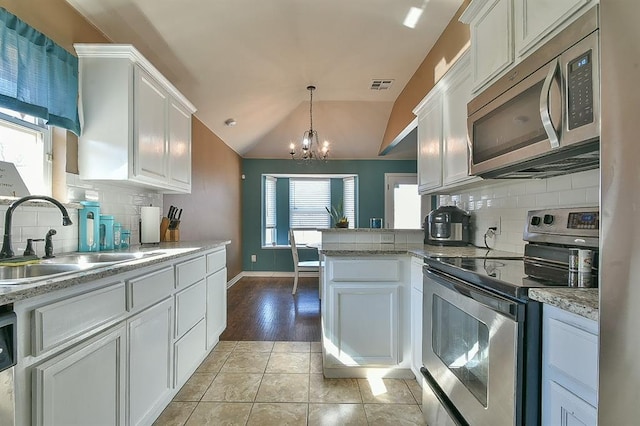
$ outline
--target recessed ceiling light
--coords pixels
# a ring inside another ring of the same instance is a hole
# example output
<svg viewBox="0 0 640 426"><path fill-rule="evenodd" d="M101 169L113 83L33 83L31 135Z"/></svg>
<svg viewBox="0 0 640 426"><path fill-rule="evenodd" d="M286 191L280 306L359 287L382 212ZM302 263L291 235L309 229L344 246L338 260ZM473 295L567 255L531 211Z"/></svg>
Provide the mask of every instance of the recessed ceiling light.
<svg viewBox="0 0 640 426"><path fill-rule="evenodd" d="M412 7L411 7L407 14L403 23L403 25L409 28L414 29L417 24L417 23L421 16L424 8Z"/></svg>
<svg viewBox="0 0 640 426"><path fill-rule="evenodd" d="M231 118L230 118L226 120L225 120L224 124L229 127L232 127L236 125L237 123L235 119Z"/></svg>

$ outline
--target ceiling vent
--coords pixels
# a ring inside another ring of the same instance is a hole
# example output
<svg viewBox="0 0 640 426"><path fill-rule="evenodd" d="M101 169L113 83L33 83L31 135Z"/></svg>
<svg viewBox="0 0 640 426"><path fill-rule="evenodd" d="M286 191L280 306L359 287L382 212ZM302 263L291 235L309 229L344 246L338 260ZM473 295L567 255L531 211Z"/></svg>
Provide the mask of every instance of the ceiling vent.
<svg viewBox="0 0 640 426"><path fill-rule="evenodd" d="M390 88L394 81L393 79L375 79L377 80L372 80L372 82L370 88L372 90L386 90Z"/></svg>

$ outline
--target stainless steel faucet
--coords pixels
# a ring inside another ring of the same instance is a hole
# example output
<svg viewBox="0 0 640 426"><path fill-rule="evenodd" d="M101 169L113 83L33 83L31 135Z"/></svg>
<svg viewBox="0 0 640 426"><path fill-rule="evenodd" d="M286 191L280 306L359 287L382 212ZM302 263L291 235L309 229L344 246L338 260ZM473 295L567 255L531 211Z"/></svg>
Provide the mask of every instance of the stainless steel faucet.
<svg viewBox="0 0 640 426"><path fill-rule="evenodd" d="M0 251L0 258L9 258L14 257L14 253L11 247L11 232L12 216L15 209L21 204L26 201L35 200L40 200L47 201L55 205L61 211L63 220L62 225L67 226L72 225L72 222L65 207L60 202L49 196L35 195L29 195L31 196L26 196L19 199L10 204L5 215L4 234L2 248Z"/></svg>

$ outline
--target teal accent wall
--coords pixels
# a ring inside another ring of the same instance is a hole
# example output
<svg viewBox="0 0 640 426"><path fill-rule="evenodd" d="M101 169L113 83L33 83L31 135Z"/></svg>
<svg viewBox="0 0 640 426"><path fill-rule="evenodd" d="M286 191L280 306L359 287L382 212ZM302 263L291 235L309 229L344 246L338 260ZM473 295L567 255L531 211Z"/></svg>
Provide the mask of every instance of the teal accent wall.
<svg viewBox="0 0 640 426"><path fill-rule="evenodd" d="M244 177L242 184L242 262L244 271L293 271L291 251L287 248L274 248L262 249L261 244L262 200L262 174L353 174L358 176L356 183L356 194L357 198L356 213L358 220L358 226L368 228L370 217L384 217L384 173L416 173L417 164L415 160L330 160L326 163L322 162L307 164L291 160L249 159L242 159L242 173ZM301 260L317 259L317 251L310 249L298 249ZM278 199L277 204L278 213L284 209L288 211L288 196L286 201ZM278 194L288 190L288 181L282 180L287 189L282 189L279 179L277 186ZM257 262L251 263L251 254L257 255ZM282 219L284 227L288 227L288 218ZM281 227L280 214L278 214L278 229ZM338 203L342 198L342 187L340 193ZM280 231L277 239L281 241Z"/></svg>

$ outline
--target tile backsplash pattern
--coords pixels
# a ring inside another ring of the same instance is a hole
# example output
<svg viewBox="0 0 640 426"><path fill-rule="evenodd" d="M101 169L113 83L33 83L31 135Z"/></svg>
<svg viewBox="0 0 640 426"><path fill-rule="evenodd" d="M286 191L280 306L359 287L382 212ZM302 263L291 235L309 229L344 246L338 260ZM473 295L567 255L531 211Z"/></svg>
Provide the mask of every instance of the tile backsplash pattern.
<svg viewBox="0 0 640 426"><path fill-rule="evenodd" d="M439 196L438 205L454 204L470 213L472 217L472 242L480 247L484 245L483 237L488 228L500 217L501 233L488 241L489 246L499 250L524 253L523 233L527 212L530 210L546 208L599 206L599 169L592 170L545 179L511 180L504 181L492 180L481 186L462 192Z"/></svg>
<svg viewBox="0 0 640 426"><path fill-rule="evenodd" d="M114 215L115 221L121 223L124 229L131 229L131 244L139 244L139 229L140 207L151 205L160 207L162 212L163 195L153 190L123 186L108 183L83 181L73 174L67 174L67 200L60 200L66 203L74 203L84 200L100 201L101 214L107 214ZM25 204L17 207L12 218L12 247L16 255L21 255L26 247L27 239L39 239L44 238L49 229L55 229L57 233L53 238L54 253L77 251L78 247L78 209L70 207L66 208L74 225L63 227L61 213L56 207L44 201L41 205ZM41 258L44 254L44 242L37 242L34 249ZM0 217L4 218L8 205L0 205ZM2 232L4 232L4 221L2 221Z"/></svg>

